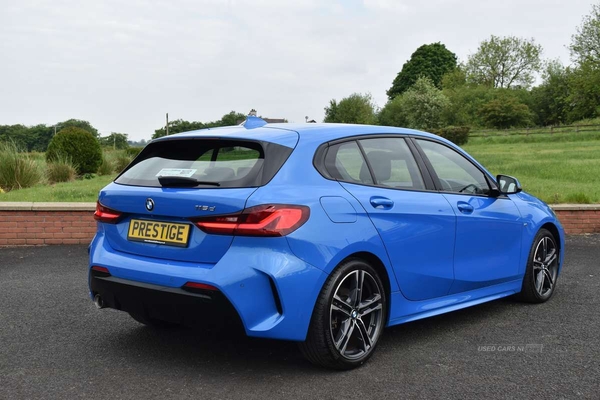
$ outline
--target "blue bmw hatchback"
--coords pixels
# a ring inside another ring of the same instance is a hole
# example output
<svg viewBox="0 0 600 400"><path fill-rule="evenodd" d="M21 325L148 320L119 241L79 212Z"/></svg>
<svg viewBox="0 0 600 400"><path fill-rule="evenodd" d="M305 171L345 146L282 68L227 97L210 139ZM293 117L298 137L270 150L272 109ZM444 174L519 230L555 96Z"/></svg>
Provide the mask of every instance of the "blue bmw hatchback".
<svg viewBox="0 0 600 400"><path fill-rule="evenodd" d="M385 327L436 315L512 295L537 304L552 297L564 256L564 232L552 210L543 202L522 191L517 179L501 175L495 178L458 146L437 136L413 130L376 126L321 124L270 124L251 116L243 125L177 134L152 141L117 178L100 192L95 216L99 228L90 248L89 290L97 306L126 311L138 322L152 326L207 325L217 321L239 323L249 336L298 341L305 356L313 363L342 370L360 366L372 355Z"/></svg>

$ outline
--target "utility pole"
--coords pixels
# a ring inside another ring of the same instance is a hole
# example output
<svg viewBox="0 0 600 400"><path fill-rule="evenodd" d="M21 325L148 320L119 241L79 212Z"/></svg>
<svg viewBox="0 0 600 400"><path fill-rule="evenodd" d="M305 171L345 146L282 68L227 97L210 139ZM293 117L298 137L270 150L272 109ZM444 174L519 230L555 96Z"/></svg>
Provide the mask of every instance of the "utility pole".
<svg viewBox="0 0 600 400"><path fill-rule="evenodd" d="M54 125L54 137L56 134L56 125Z"/></svg>
<svg viewBox="0 0 600 400"><path fill-rule="evenodd" d="M116 134L113 133L113 150L116 150Z"/></svg>
<svg viewBox="0 0 600 400"><path fill-rule="evenodd" d="M166 134L168 137L169 133L169 127L168 123L169 123L168 117L168 113L166 113Z"/></svg>

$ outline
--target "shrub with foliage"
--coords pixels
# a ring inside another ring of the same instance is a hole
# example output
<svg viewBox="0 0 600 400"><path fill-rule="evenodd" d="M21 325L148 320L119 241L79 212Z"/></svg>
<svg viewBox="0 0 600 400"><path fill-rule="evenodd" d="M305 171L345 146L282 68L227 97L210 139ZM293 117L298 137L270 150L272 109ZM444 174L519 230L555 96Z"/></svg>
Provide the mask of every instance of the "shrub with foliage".
<svg viewBox="0 0 600 400"><path fill-rule="evenodd" d="M325 108L325 115L324 122L331 123L367 124L372 124L376 123L376 107L370 94L365 94L355 93L337 102L335 99L330 100L330 106Z"/></svg>
<svg viewBox="0 0 600 400"><path fill-rule="evenodd" d="M430 132L435 134L451 141L457 145L461 146L467 143L469 138L470 127L466 126L455 127L453 126L433 130Z"/></svg>
<svg viewBox="0 0 600 400"><path fill-rule="evenodd" d="M39 183L42 179L42 172L38 163L27 155L21 152L14 142L0 142L0 187L7 191L30 187Z"/></svg>
<svg viewBox="0 0 600 400"><path fill-rule="evenodd" d="M125 169L129 164L132 161L133 157L132 157L125 152L120 152L115 156L114 161L115 172L119 173Z"/></svg>
<svg viewBox="0 0 600 400"><path fill-rule="evenodd" d="M429 78L422 77L418 79L414 85L401 95L387 103L380 113L379 118L381 124L393 126L403 126L416 129L428 130L439 128L444 125L443 118L442 118L444 111L450 104L448 99L433 83Z"/></svg>
<svg viewBox="0 0 600 400"><path fill-rule="evenodd" d="M111 159L104 154L103 154L102 158L102 162L97 171L98 175L111 175L115 172L115 168L114 164Z"/></svg>
<svg viewBox="0 0 600 400"><path fill-rule="evenodd" d="M49 163L56 160L60 157L70 158L77 169L78 174L95 173L102 162L102 153L100 145L97 139L90 133L82 129L75 127L68 127L57 133L52 139L48 147L46 154L46 159Z"/></svg>
<svg viewBox="0 0 600 400"><path fill-rule="evenodd" d="M58 156L55 160L47 164L47 174L48 182L53 183L62 182L66 182L74 180L76 176L77 172L76 168L68 157Z"/></svg>
<svg viewBox="0 0 600 400"><path fill-rule="evenodd" d="M125 150L127 155L128 155L133 158L135 158L143 149L143 147L130 147Z"/></svg>
<svg viewBox="0 0 600 400"><path fill-rule="evenodd" d="M519 99L507 92L500 92L496 97L482 106L479 112L488 127L492 128L505 129L516 127L523 127L531 124L532 114L528 106L520 102Z"/></svg>

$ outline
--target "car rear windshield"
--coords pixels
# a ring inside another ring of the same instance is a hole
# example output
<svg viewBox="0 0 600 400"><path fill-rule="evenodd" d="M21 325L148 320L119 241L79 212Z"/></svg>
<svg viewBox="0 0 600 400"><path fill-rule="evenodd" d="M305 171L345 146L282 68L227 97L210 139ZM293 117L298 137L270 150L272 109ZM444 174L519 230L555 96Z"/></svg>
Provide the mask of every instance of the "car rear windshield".
<svg viewBox="0 0 600 400"><path fill-rule="evenodd" d="M115 183L127 185L153 187L220 187L233 188L261 186L269 182L293 150L287 147L267 142L211 139L174 139L151 142L115 181Z"/></svg>

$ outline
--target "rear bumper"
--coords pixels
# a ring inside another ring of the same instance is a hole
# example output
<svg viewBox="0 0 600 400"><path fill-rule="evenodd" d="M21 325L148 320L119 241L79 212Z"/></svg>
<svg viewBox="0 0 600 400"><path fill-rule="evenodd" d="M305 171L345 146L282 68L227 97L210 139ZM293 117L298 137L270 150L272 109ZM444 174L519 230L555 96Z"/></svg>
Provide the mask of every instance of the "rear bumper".
<svg viewBox="0 0 600 400"><path fill-rule="evenodd" d="M104 237L104 233L98 232L90 247L90 266L106 267L110 272L111 277L102 277L90 272L89 286L91 298L99 292L109 307L134 312L144 311L147 315L190 325L221 318L232 322L238 318L248 336L301 341L305 339L316 298L327 276L324 272L304 262L293 255L285 238L235 238L231 247L217 264L200 264L157 259L119 252L112 249ZM201 296L183 290L182 286L189 281L208 284L217 288L219 292L207 292Z"/></svg>
<svg viewBox="0 0 600 400"><path fill-rule="evenodd" d="M105 306L111 308L169 322L192 326L219 326L230 325L241 326L238 314L223 294L217 291L199 290L189 291L179 288L171 288L121 279L91 270L90 275L90 290L93 296L97 294L101 296Z"/></svg>

